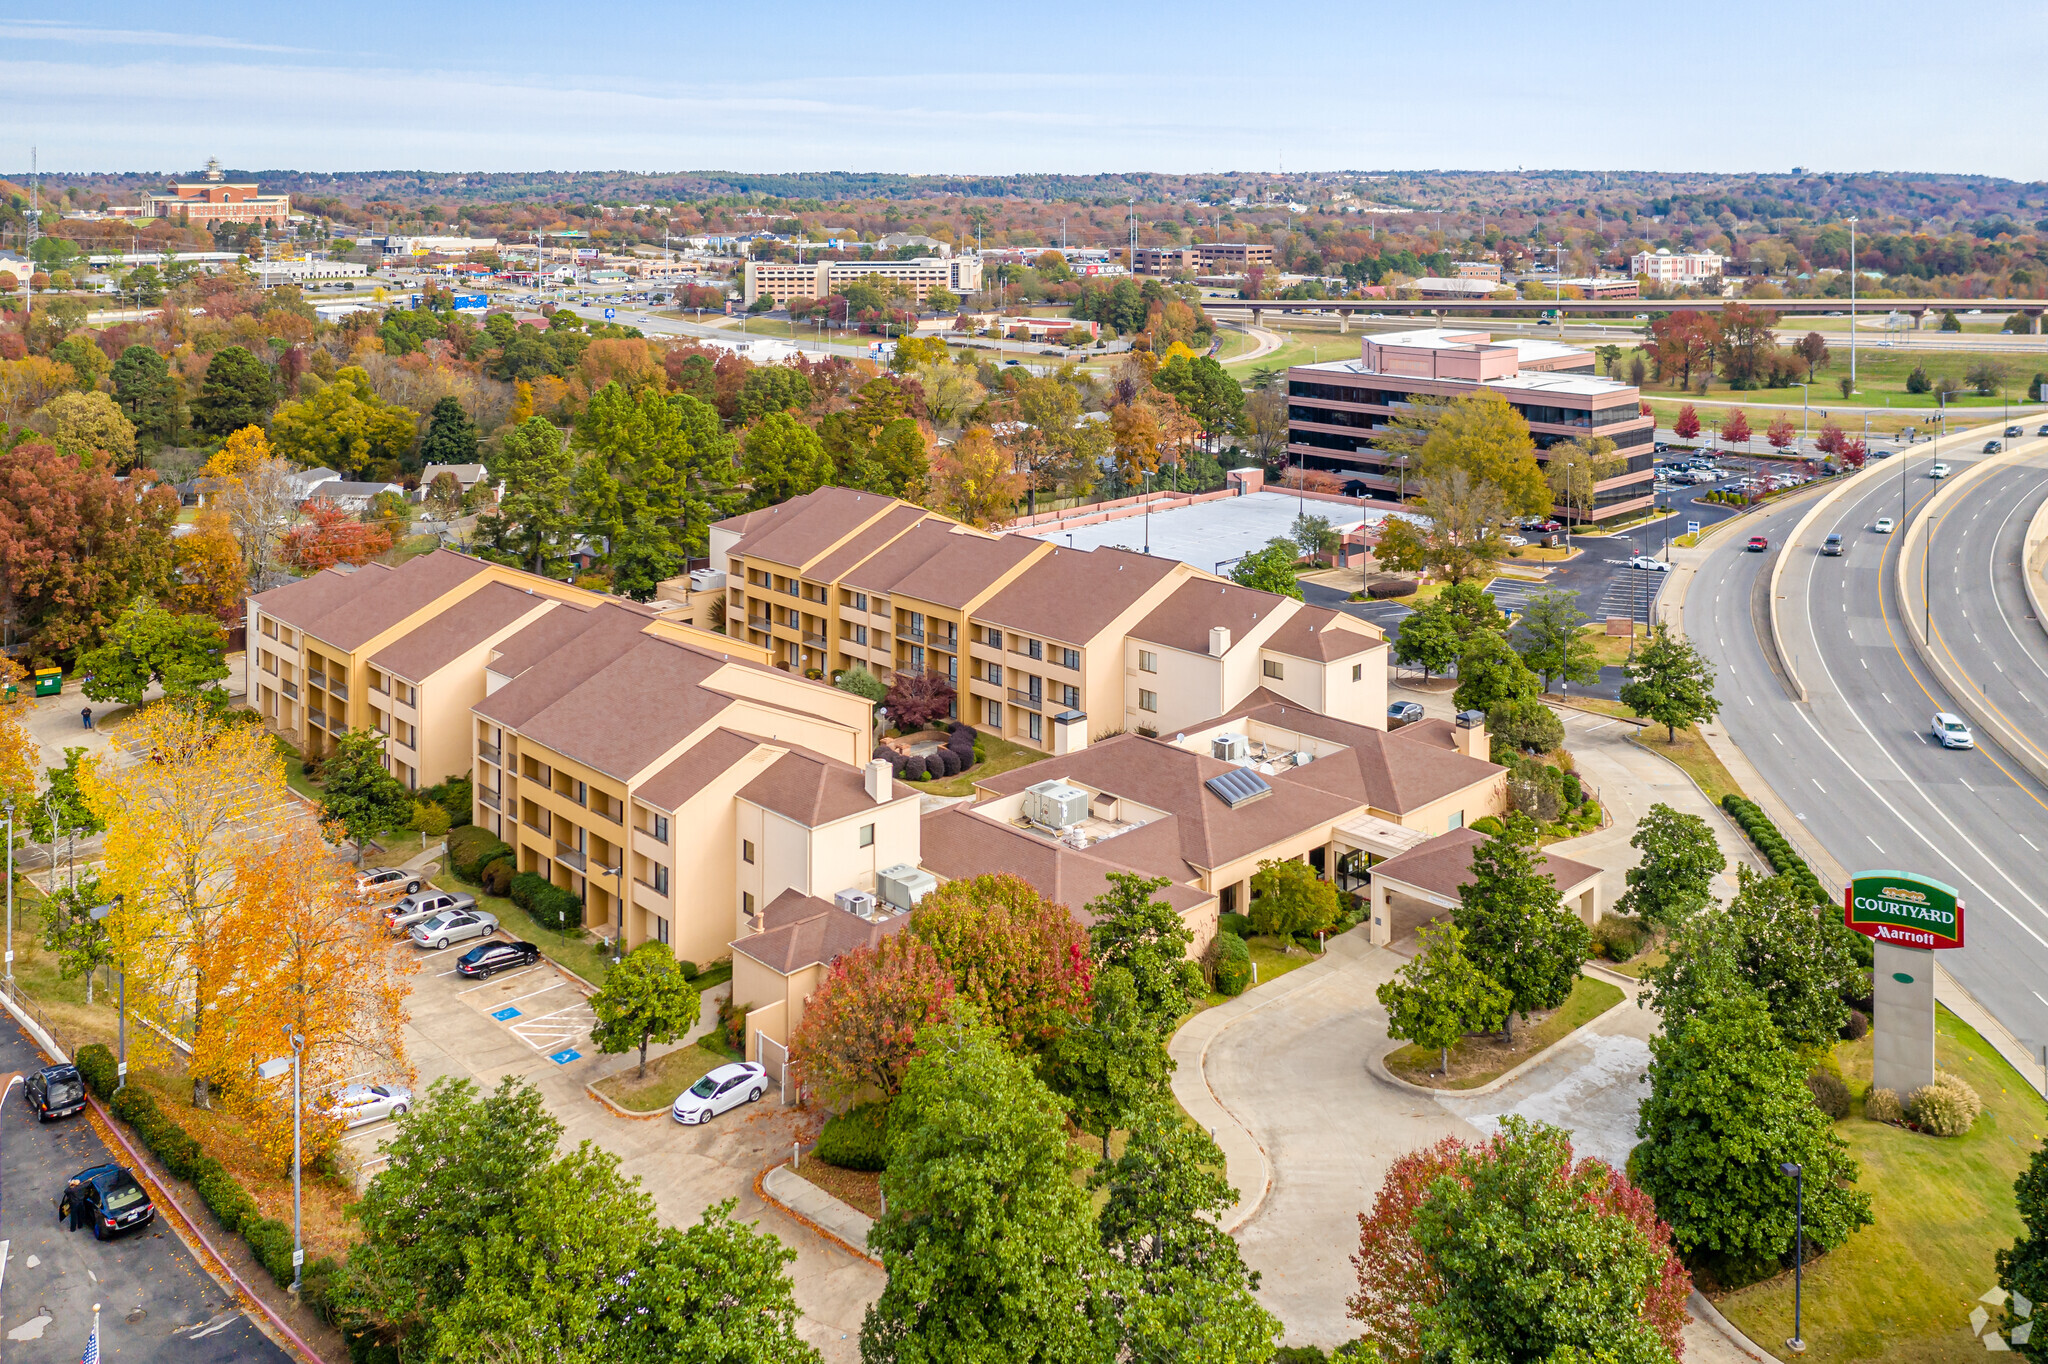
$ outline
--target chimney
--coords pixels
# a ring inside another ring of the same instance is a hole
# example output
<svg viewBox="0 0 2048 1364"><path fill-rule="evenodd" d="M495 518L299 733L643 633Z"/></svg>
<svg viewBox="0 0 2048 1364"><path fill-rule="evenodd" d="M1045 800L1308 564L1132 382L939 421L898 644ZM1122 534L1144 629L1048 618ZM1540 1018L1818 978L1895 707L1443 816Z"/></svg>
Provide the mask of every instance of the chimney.
<svg viewBox="0 0 2048 1364"><path fill-rule="evenodd" d="M1209 631L1209 655L1220 658L1228 653L1231 643L1231 630L1224 626L1212 626Z"/></svg>
<svg viewBox="0 0 2048 1364"><path fill-rule="evenodd" d="M1087 718L1086 713L1075 709L1070 709L1061 712L1053 717L1053 754L1064 755L1080 751L1088 745Z"/></svg>
<svg viewBox="0 0 2048 1364"><path fill-rule="evenodd" d="M893 769L888 759L872 759L866 766L864 782L866 791L877 804L888 803L893 798Z"/></svg>
<svg viewBox="0 0 2048 1364"><path fill-rule="evenodd" d="M1454 734L1457 750L1466 756L1484 761L1490 761L1490 737L1487 726L1485 712L1477 710L1458 712L1455 723Z"/></svg>

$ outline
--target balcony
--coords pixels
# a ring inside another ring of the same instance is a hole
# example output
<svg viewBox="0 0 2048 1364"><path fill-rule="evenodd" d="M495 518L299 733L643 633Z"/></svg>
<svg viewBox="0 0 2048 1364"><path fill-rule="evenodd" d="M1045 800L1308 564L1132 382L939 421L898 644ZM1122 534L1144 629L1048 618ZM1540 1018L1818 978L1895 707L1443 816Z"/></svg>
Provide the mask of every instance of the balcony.
<svg viewBox="0 0 2048 1364"><path fill-rule="evenodd" d="M821 649L827 647L828 641L825 635L806 632L802 636L803 643L810 647Z"/></svg>
<svg viewBox="0 0 2048 1364"><path fill-rule="evenodd" d="M281 683L283 693L286 697L296 700L300 695L299 687L294 681L286 680Z"/></svg>
<svg viewBox="0 0 2048 1364"><path fill-rule="evenodd" d="M615 808L593 803L590 807L594 813L610 822L624 826L624 810L622 805Z"/></svg>
<svg viewBox="0 0 2048 1364"><path fill-rule="evenodd" d="M500 746L491 744L479 744L478 749L478 754L483 760L502 767L502 758Z"/></svg>
<svg viewBox="0 0 2048 1364"><path fill-rule="evenodd" d="M1039 711L1042 707L1042 695L1038 693L1009 689L1007 694L1011 703L1033 711Z"/></svg>
<svg viewBox="0 0 2048 1364"><path fill-rule="evenodd" d="M312 686L324 688L327 682L326 674L321 671L313 671L309 670L307 674L307 682Z"/></svg>
<svg viewBox="0 0 2048 1364"><path fill-rule="evenodd" d="M750 628L766 632L771 629L772 622L768 616L749 616L746 623Z"/></svg>
<svg viewBox="0 0 2048 1364"><path fill-rule="evenodd" d="M581 873L588 873L588 861L586 855L582 852L557 842L555 846L555 860Z"/></svg>
<svg viewBox="0 0 2048 1364"><path fill-rule="evenodd" d="M349 689L346 684L338 680L329 682L328 690L331 697L337 701L346 701L349 696Z"/></svg>
<svg viewBox="0 0 2048 1364"><path fill-rule="evenodd" d="M651 895L665 900L669 898L669 892L666 888L658 886L635 876L634 885Z"/></svg>
<svg viewBox="0 0 2048 1364"><path fill-rule="evenodd" d="M308 720L311 725L322 728L326 727L327 717L324 710L314 709L308 709Z"/></svg>
<svg viewBox="0 0 2048 1364"><path fill-rule="evenodd" d="M329 726L331 734L337 738L344 736L350 732L350 727L343 721L335 718Z"/></svg>
<svg viewBox="0 0 2048 1364"><path fill-rule="evenodd" d="M477 788L478 800L486 807L495 810L502 810L499 793L486 788Z"/></svg>

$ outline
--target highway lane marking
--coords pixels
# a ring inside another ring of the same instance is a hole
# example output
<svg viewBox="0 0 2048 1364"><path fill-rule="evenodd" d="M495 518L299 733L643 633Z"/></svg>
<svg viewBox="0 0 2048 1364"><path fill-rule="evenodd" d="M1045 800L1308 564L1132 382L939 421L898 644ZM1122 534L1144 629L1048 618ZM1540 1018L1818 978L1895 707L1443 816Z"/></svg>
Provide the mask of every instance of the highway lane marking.
<svg viewBox="0 0 2048 1364"><path fill-rule="evenodd" d="M1783 746L1783 739L1773 732L1772 738L1782 746Z"/></svg>
<svg viewBox="0 0 2048 1364"><path fill-rule="evenodd" d="M1825 794L1826 792L1825 787L1819 782L1817 778L1810 778L1813 782L1813 784Z"/></svg>
<svg viewBox="0 0 2048 1364"><path fill-rule="evenodd" d="M1974 793L1975 789L1965 778L1957 778L1961 783L1967 789Z"/></svg>
<svg viewBox="0 0 2048 1364"><path fill-rule="evenodd" d="M2039 850L2038 846L2033 844L2024 834L2017 835L2022 838L2022 841L2027 842L2030 848L2038 852Z"/></svg>

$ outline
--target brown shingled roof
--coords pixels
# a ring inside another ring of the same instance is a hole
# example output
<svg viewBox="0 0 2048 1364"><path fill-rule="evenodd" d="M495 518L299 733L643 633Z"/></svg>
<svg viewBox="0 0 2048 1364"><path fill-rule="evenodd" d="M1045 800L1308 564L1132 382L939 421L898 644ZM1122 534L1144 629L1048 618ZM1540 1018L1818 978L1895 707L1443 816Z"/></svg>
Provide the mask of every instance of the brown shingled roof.
<svg viewBox="0 0 2048 1364"><path fill-rule="evenodd" d="M856 535L805 569L806 576L825 582L839 582L856 565L878 553L887 545L922 522L933 519L933 514L913 504L904 503L896 506Z"/></svg>
<svg viewBox="0 0 2048 1364"><path fill-rule="evenodd" d="M643 783L635 794L638 799L655 808L673 813L681 809L694 795L757 749L762 741L725 728L719 728L710 732Z"/></svg>
<svg viewBox="0 0 2048 1364"><path fill-rule="evenodd" d="M809 829L878 807L866 791L863 771L805 749L793 747L739 792L741 798L785 816ZM906 783L893 788L892 801L919 798L918 792Z"/></svg>
<svg viewBox="0 0 2048 1364"><path fill-rule="evenodd" d="M1384 646L1384 636L1374 627L1329 608L1304 606L1298 609L1264 642L1263 647L1292 657L1329 662L1363 653Z"/></svg>
<svg viewBox="0 0 2048 1364"><path fill-rule="evenodd" d="M482 561L442 548L394 568L368 564L351 576L331 569L302 583L288 585L260 595L257 600L264 611L341 651L353 651L488 568Z"/></svg>
<svg viewBox="0 0 2048 1364"><path fill-rule="evenodd" d="M1085 905L1111 891L1110 874L1121 872L1169 876L1172 882L1155 894L1183 914L1214 898L1211 894L1182 882L1191 873L1184 862L1165 874L1150 865L1133 865L1122 856L1133 851L1151 861L1150 850L1135 842L1138 830L1105 840L1082 851L976 814L968 806L952 805L923 817L921 832L921 860L924 868L950 881L992 872L1018 875L1049 900L1065 905L1084 926L1095 921ZM1176 821L1170 817L1144 827L1173 836Z"/></svg>
<svg viewBox="0 0 2048 1364"><path fill-rule="evenodd" d="M763 510L767 513L748 523L744 538L731 548L730 553L753 556L800 569L818 559L837 544L900 503L896 499L875 493L828 486Z"/></svg>
<svg viewBox="0 0 2048 1364"><path fill-rule="evenodd" d="M589 670L565 655L580 654L589 641L588 634L569 649L504 686L477 707L478 713L494 719L522 704L531 690L541 702L521 719L503 719L526 738L620 780L629 780L732 704L732 698L703 684L725 664L718 655L644 634L612 658Z"/></svg>
<svg viewBox="0 0 2048 1364"><path fill-rule="evenodd" d="M378 651L370 660L373 665L417 683L530 613L550 608L554 601L503 583L491 583Z"/></svg>
<svg viewBox="0 0 2048 1364"><path fill-rule="evenodd" d="M1226 582L1192 578L1128 631L1134 638L1197 654L1208 653L1210 628L1219 625L1229 627L1233 644L1243 639L1258 623L1270 619L1289 599Z"/></svg>
<svg viewBox="0 0 2048 1364"><path fill-rule="evenodd" d="M478 715L516 729L643 640L646 618L611 601L587 610L573 607L551 611L504 641L488 670L511 679L474 707Z"/></svg>
<svg viewBox="0 0 2048 1364"><path fill-rule="evenodd" d="M872 945L907 926L909 915L898 914L878 922L867 921L829 902L788 889L763 909L764 931L731 942L732 949L786 976L812 965L829 964L848 951Z"/></svg>
<svg viewBox="0 0 2048 1364"><path fill-rule="evenodd" d="M1178 568L1178 561L1107 547L1090 551L1056 547L976 610L977 617L1024 633L1082 645L1089 643L1122 613Z"/></svg>
<svg viewBox="0 0 2048 1364"><path fill-rule="evenodd" d="M1249 719L1347 746L1348 752L1331 755L1302 767L1285 769L1275 774L1274 783L1309 785L1399 816L1487 780L1504 769L1490 762L1467 757L1432 740L1432 732L1421 725L1390 732L1324 715L1260 688L1226 716L1187 727L1190 733L1233 720Z"/></svg>
<svg viewBox="0 0 2048 1364"><path fill-rule="evenodd" d="M1466 827L1442 834L1373 866L1374 875L1387 877L1450 899L1458 898L1459 888L1471 880L1470 870L1475 849L1487 840L1487 836ZM1560 892L1567 891L1602 873L1599 867L1543 852L1535 859L1538 874L1548 874Z"/></svg>

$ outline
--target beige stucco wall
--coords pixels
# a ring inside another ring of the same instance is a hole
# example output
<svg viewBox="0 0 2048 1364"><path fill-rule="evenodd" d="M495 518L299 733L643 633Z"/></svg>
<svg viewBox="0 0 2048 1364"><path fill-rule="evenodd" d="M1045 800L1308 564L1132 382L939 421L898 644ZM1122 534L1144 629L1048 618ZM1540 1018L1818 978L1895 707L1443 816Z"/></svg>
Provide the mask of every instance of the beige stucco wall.
<svg viewBox="0 0 2048 1364"><path fill-rule="evenodd" d="M1499 771L1483 782L1402 815L1375 809L1371 813L1409 828L1435 836L1459 827L1469 827L1475 820L1488 815L1499 816L1507 811L1506 773ZM1460 817L1454 824L1453 816Z"/></svg>

